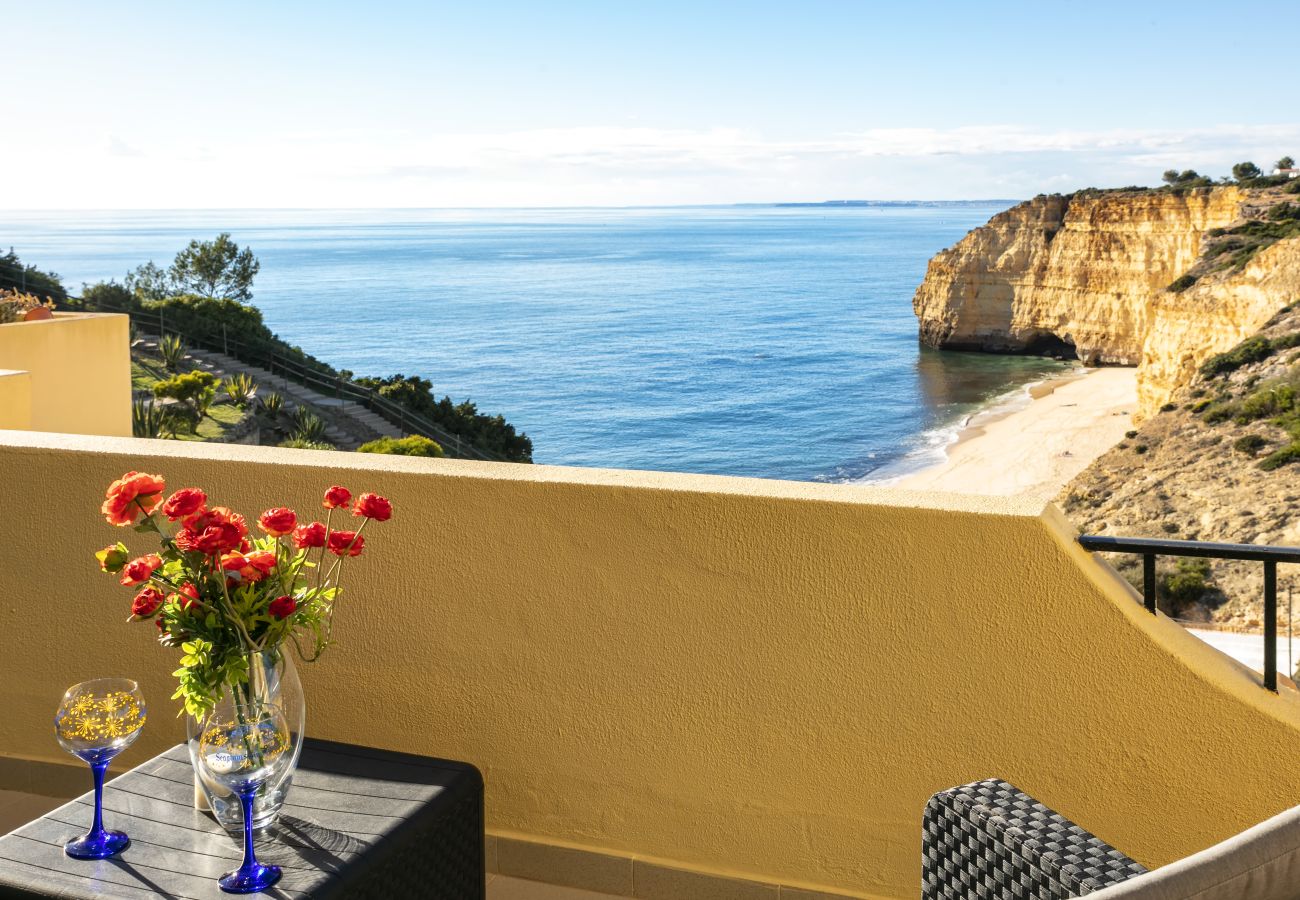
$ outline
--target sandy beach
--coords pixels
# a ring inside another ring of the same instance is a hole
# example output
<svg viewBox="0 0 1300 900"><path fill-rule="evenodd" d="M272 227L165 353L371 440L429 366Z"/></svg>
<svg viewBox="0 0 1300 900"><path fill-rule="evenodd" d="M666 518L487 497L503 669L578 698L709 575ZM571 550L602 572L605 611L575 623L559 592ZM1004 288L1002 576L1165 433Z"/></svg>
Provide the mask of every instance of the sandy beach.
<svg viewBox="0 0 1300 900"><path fill-rule="evenodd" d="M1001 415L977 416L948 449L946 462L898 480L893 486L911 489L999 495L1031 495L1051 497L1098 456L1119 442L1131 427L1131 416L1136 407L1136 371L1132 368L1104 368L1034 386L1029 406Z"/></svg>

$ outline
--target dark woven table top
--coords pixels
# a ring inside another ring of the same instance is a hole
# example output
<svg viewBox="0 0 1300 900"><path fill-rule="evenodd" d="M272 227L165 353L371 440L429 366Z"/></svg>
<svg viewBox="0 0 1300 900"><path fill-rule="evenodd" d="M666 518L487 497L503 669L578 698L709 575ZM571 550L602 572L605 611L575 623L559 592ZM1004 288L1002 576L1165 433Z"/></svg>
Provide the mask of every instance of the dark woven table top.
<svg viewBox="0 0 1300 900"><path fill-rule="evenodd" d="M477 770L468 764L307 739L287 803L272 833L258 843L259 860L284 867L283 880L261 896L281 898L376 897L483 897L484 883L482 780ZM109 782L104 791L105 827L127 831L132 843L119 857L98 861L73 861L62 852L63 842L86 831L93 815L93 795L89 793L0 838L0 897L126 898L163 897L191 900L225 897L215 879L239 864L243 848L207 815L193 809L193 774L186 746L180 745Z"/></svg>

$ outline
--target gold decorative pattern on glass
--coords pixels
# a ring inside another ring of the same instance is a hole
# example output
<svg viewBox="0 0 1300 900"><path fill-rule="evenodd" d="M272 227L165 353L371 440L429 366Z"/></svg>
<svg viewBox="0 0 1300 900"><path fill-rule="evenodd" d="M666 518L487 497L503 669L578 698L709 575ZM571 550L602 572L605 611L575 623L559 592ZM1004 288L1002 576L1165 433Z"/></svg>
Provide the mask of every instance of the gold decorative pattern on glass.
<svg viewBox="0 0 1300 900"><path fill-rule="evenodd" d="M108 744L132 737L145 725L146 714L137 697L124 691L114 691L103 695L83 694L77 696L61 709L56 721L57 735L65 741L81 742L88 745Z"/></svg>

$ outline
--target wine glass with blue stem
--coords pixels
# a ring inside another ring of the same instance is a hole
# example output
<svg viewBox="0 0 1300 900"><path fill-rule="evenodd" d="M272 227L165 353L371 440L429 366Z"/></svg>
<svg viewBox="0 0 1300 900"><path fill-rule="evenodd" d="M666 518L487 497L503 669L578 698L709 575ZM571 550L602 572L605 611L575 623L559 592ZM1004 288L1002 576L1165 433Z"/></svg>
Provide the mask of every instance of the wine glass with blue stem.
<svg viewBox="0 0 1300 900"><path fill-rule="evenodd" d="M213 713L205 721L199 743L198 759L205 773L214 781L230 790L240 798L244 819L244 858L239 868L223 875L218 882L221 889L228 893L256 893L274 885L281 877L281 867L261 864L256 860L253 836L253 803L257 790L275 770L277 761L292 748L288 723L281 706L253 701L235 705L232 712Z"/></svg>
<svg viewBox="0 0 1300 900"><path fill-rule="evenodd" d="M105 773L111 760L135 741L143 728L146 718L146 707L137 683L127 678L102 678L76 684L66 691L55 715L55 733L61 747L91 765L94 782L94 815L92 827L85 836L68 841L63 848L69 857L92 860L106 858L122 851L129 845L131 839L122 831L107 831L103 826L102 799Z"/></svg>

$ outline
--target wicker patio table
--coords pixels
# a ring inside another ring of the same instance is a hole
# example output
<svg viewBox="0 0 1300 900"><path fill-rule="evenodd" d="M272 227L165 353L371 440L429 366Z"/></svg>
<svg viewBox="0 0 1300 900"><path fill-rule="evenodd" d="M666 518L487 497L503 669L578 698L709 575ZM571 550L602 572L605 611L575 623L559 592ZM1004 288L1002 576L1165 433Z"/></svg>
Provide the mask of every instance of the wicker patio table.
<svg viewBox="0 0 1300 900"><path fill-rule="evenodd" d="M435 898L439 900L483 900L485 893L483 782L478 770L467 764L307 738L289 799L275 827L256 844L260 862L283 866L283 879L261 896L277 898ZM87 830L93 812L93 796L89 793L0 838L0 898L176 898L182 900L227 897L217 886L217 877L238 865L243 848L209 816L193 809L193 774L186 746L180 745L109 782L104 791L105 827L127 831L132 844L117 857L93 862L70 859L62 851L63 841Z"/></svg>

